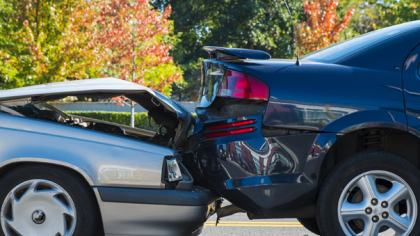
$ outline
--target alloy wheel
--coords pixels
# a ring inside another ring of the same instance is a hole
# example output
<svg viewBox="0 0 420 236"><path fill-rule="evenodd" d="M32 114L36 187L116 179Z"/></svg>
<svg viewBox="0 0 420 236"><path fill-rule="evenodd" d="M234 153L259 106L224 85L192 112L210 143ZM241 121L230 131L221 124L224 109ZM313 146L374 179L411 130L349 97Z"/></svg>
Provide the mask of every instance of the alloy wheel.
<svg viewBox="0 0 420 236"><path fill-rule="evenodd" d="M373 236L389 229L394 230L395 235L408 236L414 227L417 217L417 202L414 193L408 184L400 177L390 172L377 170L365 172L359 175L351 180L342 191L338 204L338 216L341 227L346 235L352 235Z"/></svg>

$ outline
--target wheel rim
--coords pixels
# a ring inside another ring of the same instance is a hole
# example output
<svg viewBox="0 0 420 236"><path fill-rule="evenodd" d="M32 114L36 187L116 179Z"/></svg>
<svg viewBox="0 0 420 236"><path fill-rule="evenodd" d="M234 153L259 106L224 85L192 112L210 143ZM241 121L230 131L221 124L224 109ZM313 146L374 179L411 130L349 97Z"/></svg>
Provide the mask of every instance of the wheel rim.
<svg viewBox="0 0 420 236"><path fill-rule="evenodd" d="M405 236L409 235L415 224L417 217L417 204L415 196L409 185L400 177L390 172L382 171L370 171L359 175L349 182L342 192L338 204L338 216L341 228L348 235L374 236L389 228L395 231L395 235ZM363 197L354 203L352 197L361 192ZM363 222L363 227L356 231L354 225L359 222Z"/></svg>
<svg viewBox="0 0 420 236"><path fill-rule="evenodd" d="M76 225L76 211L74 203L69 194L61 187L57 184L48 180L34 179L22 183L12 189L6 197L2 205L1 212L1 218L2 230L6 236L15 236L19 235L30 236L41 235L64 236L72 236Z"/></svg>

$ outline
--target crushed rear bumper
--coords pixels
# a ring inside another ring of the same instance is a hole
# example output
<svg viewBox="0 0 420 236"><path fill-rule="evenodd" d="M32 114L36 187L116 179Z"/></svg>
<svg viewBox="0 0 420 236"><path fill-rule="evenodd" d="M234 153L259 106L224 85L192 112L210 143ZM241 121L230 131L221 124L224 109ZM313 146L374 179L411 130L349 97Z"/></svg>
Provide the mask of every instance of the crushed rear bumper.
<svg viewBox="0 0 420 236"><path fill-rule="evenodd" d="M207 132L207 127L240 120L253 119L257 121L252 126L256 128L254 133L235 135L211 139L202 139L196 155L200 163L200 167L209 183L208 187L240 208L257 217L269 217L281 212L287 212L291 209L305 208L315 203L319 172L322 161L320 154L324 147L318 143L319 133L276 134L277 130L270 131L269 135L263 135L262 115L256 115L223 121L209 121L204 124L203 133Z"/></svg>

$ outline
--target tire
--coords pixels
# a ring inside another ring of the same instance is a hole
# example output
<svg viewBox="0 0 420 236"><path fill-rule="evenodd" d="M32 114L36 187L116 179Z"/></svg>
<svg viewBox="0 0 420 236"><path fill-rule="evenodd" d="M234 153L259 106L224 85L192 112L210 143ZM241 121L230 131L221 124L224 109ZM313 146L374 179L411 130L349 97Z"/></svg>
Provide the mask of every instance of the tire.
<svg viewBox="0 0 420 236"><path fill-rule="evenodd" d="M363 231L363 235L376 235L391 228L396 230L397 235L407 236L409 235L416 236L420 234L420 218L418 214L418 203L420 203L420 171L405 159L392 154L380 151L366 152L356 154L338 165L326 179L320 190L317 205L317 221L323 236L333 236L356 235ZM400 225L401 221L406 223Z"/></svg>
<svg viewBox="0 0 420 236"><path fill-rule="evenodd" d="M6 174L0 181L1 227L0 236L29 235L67 235L71 236L90 235L103 235L103 229L96 199L90 188L81 177L75 175L70 171L64 168L36 164L34 165L24 165L13 170Z"/></svg>
<svg viewBox="0 0 420 236"><path fill-rule="evenodd" d="M321 235L321 233L317 223L317 220L314 218L298 218L298 221L308 230L317 235Z"/></svg>

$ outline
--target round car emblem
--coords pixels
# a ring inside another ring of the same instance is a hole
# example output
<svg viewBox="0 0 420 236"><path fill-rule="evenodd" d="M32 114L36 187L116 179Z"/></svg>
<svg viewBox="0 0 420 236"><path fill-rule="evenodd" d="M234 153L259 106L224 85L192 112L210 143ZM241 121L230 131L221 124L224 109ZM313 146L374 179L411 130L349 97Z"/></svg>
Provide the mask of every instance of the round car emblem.
<svg viewBox="0 0 420 236"><path fill-rule="evenodd" d="M45 213L41 210L37 210L33 212L32 217L33 222L37 224L41 224L45 222L46 217Z"/></svg>

